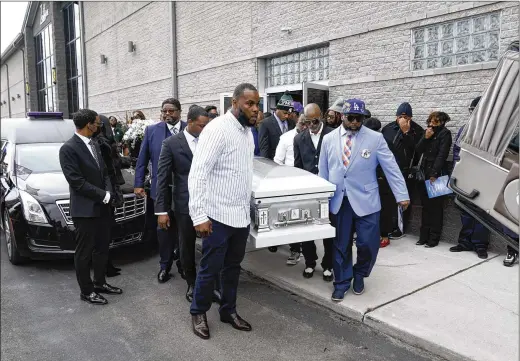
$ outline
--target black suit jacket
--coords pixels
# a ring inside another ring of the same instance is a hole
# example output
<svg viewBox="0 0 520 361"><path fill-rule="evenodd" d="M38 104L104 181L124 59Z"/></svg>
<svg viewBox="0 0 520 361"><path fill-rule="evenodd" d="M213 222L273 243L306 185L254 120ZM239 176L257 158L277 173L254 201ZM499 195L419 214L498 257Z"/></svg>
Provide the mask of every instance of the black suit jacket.
<svg viewBox="0 0 520 361"><path fill-rule="evenodd" d="M70 196L70 216L74 218L96 217L100 217L101 213L101 208L107 191L112 194L112 187L105 164L98 145L94 142L94 147L96 151L99 162L99 167L83 140L79 136L75 135L64 143L60 149L59 154L60 163L64 176L69 184Z"/></svg>
<svg viewBox="0 0 520 361"><path fill-rule="evenodd" d="M187 141L185 134L182 130L181 132L164 140L162 146L158 163L157 184L157 190L155 208L155 213L168 212L170 209L177 213L184 214L189 214L189 206L188 177L190 172L193 155Z"/></svg>
<svg viewBox="0 0 520 361"><path fill-rule="evenodd" d="M259 131L259 142L260 156L273 160L274 158L279 141L282 132L278 123L274 115L272 115L264 120L261 125ZM294 129L294 125L287 121L288 126L288 130Z"/></svg>
<svg viewBox="0 0 520 361"><path fill-rule="evenodd" d="M319 140L317 150L315 147L310 135L310 130L308 129L296 135L294 139L294 158L295 156L294 166L308 171L314 174L318 174L318 165L322 141L324 136L333 130L333 129L323 124L323 129Z"/></svg>

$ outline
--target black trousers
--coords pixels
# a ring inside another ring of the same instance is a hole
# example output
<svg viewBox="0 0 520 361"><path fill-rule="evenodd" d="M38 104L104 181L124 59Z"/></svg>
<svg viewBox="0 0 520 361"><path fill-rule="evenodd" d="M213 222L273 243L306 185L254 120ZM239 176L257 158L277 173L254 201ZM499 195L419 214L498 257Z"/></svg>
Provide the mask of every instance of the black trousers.
<svg viewBox="0 0 520 361"><path fill-rule="evenodd" d="M187 214L181 214L177 213L176 218L179 234L179 241L180 259L185 275L187 283L191 285L195 285L196 275L196 265L195 261L196 241L197 236L193 224L191 217Z"/></svg>
<svg viewBox="0 0 520 361"><path fill-rule="evenodd" d="M420 232L420 240L432 245L436 245L439 243L442 231L443 224L444 204L445 197L428 198L425 184L419 187L422 206L422 216Z"/></svg>
<svg viewBox="0 0 520 361"><path fill-rule="evenodd" d="M176 213L176 218L179 235L179 242L180 260L188 285L195 285L196 278L197 274L196 269L196 242L197 236L191 217L187 214ZM220 291L220 279L218 276L215 281L215 289Z"/></svg>
<svg viewBox="0 0 520 361"><path fill-rule="evenodd" d="M308 241L302 243L302 251L305 261L306 267L315 268L316 266L316 261L318 258L316 250L317 250L316 246L314 241ZM333 246L334 238L330 238L326 239L323 239L324 253L321 265L323 270L327 269L331 270L333 267ZM329 213L329 218L332 226L336 229L336 218L333 214Z"/></svg>
<svg viewBox="0 0 520 361"><path fill-rule="evenodd" d="M74 258L77 279L80 287L81 293L87 295L94 291L94 285L102 286L106 281L105 277L110 241L111 213L110 206L102 205L101 217L89 218L73 218L75 229L75 234L76 246ZM94 281L92 281L90 273L90 266L91 262L94 272Z"/></svg>
<svg viewBox="0 0 520 361"><path fill-rule="evenodd" d="M386 178L378 179L380 199L382 208L380 215L380 231L382 237L387 237L389 233L393 232L394 230L398 229L398 225L397 202L388 182ZM411 200L416 188L416 181L406 179L406 184L408 193ZM405 232L411 215L411 205L403 213L403 232Z"/></svg>
<svg viewBox="0 0 520 361"><path fill-rule="evenodd" d="M170 220L170 226L167 230L162 229L157 226L157 235L159 246L160 264L161 270L171 271L170 270L175 259L175 251L178 247L179 243L179 234L176 219L174 214L171 210L168 213Z"/></svg>

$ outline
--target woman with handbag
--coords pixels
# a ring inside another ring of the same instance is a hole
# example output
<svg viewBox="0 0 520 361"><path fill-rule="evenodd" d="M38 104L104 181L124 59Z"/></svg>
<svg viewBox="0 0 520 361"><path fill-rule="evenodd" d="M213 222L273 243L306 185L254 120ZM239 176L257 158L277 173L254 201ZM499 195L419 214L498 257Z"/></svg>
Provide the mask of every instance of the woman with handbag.
<svg viewBox="0 0 520 361"><path fill-rule="evenodd" d="M438 245L441 236L443 223L444 197L429 198L427 193L425 181L434 183L437 178L443 175L443 169L451 148L452 142L452 136L450 131L444 126L451 119L445 112L432 112L428 117L426 130L422 138L417 145L416 150L421 157L418 169L413 175L416 180L422 180L422 185L418 186L421 195L422 211L422 217L420 233L420 238L416 245L425 245L428 249Z"/></svg>

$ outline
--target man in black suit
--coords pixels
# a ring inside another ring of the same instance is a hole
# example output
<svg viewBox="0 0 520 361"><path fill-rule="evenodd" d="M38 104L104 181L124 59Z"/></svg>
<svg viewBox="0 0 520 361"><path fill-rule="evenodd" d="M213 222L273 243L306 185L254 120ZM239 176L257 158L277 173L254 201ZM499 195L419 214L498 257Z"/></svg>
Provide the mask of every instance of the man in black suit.
<svg viewBox="0 0 520 361"><path fill-rule="evenodd" d="M99 148L96 143L91 139L93 134L97 132L102 123L97 113L88 109L82 109L73 115L73 119L77 133L60 148L59 157L62 170L69 185L70 195L70 214L74 223L76 244L75 257L75 264L77 279L81 289L80 299L93 304L105 305L108 301L98 293L121 294L122 290L106 283L105 276L110 240L110 205L114 198L108 173ZM91 260L94 268L94 282L90 276L90 264Z"/></svg>
<svg viewBox="0 0 520 361"><path fill-rule="evenodd" d="M155 206L155 210L158 217L158 224L160 228L166 230L171 227L170 221L174 213L179 235L180 260L188 287L186 294L187 299L191 304L193 297L193 290L196 278L195 253L195 244L197 235L190 217L188 203L189 203L188 178L194 153L197 145L198 137L209 121L209 115L204 109L198 106L193 106L188 113L188 122L186 128L178 134L168 138L162 142L162 147L158 163L157 186L157 196ZM171 186L174 192L169 191Z"/></svg>
<svg viewBox="0 0 520 361"><path fill-rule="evenodd" d="M304 131L296 135L294 139L294 155L295 157L294 166L298 168L306 170L314 174L318 175L318 164L323 137L334 129L327 127L322 119L321 110L317 104L312 103L305 106L304 110L305 120L308 124L308 128ZM316 264L318 258L314 241L302 242L302 252L304 256L306 265L303 275L306 278L312 278ZM325 253L322 260L323 276L324 281L329 282L333 281L332 267L333 269L332 260L333 238L323 240Z"/></svg>
<svg viewBox="0 0 520 361"><path fill-rule="evenodd" d="M286 92L281 98L276 107L276 110L273 115L265 119L262 123L259 130L259 140L260 156L273 160L274 158L279 141L281 135L294 128L295 125L288 122L289 116L294 110L292 97Z"/></svg>

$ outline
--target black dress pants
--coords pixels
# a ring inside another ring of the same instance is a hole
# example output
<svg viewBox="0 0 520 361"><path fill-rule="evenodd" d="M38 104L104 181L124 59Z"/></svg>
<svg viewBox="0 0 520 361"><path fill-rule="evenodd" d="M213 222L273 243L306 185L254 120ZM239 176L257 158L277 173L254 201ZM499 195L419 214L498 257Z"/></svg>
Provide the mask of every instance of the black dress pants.
<svg viewBox="0 0 520 361"><path fill-rule="evenodd" d="M308 241L306 242L302 242L302 251L305 261L306 267L315 268L316 266L316 260L318 259L316 246L314 241ZM324 253L321 265L323 270L327 269L332 271L333 265L333 246L334 238L330 238L326 239L323 239ZM329 213L329 217L331 224L335 229L336 226L336 218L333 214Z"/></svg>
<svg viewBox="0 0 520 361"><path fill-rule="evenodd" d="M103 205L101 208L101 216L90 218L73 218L75 229L75 234L76 246L74 258L77 279L80 287L81 293L87 295L94 291L94 285L101 286L106 282L105 276L110 242L111 212L109 205ZM90 274L90 266L91 262L94 272L94 281L92 281Z"/></svg>
<svg viewBox="0 0 520 361"><path fill-rule="evenodd" d="M187 214L176 213L176 219L179 235L179 242L180 260L188 285L195 285L196 278L197 274L196 269L196 242L197 236L191 217ZM220 279L218 276L215 281L215 289L220 291Z"/></svg>
<svg viewBox="0 0 520 361"><path fill-rule="evenodd" d="M422 212L422 216L420 232L420 240L434 246L438 244L440 240L443 225L444 203L445 198L444 196L433 198L428 198L426 187L423 183L419 190L421 196Z"/></svg>

